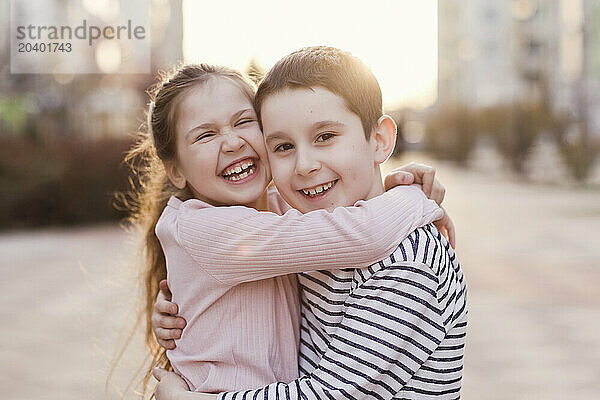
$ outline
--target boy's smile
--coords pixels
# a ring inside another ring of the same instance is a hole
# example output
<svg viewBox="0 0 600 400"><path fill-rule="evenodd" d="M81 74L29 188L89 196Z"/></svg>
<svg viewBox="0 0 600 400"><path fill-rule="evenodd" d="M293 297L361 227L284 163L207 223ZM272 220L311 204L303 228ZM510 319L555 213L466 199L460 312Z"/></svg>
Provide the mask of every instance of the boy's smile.
<svg viewBox="0 0 600 400"><path fill-rule="evenodd" d="M377 145L373 137L367 140L359 117L347 109L343 98L322 87L285 89L266 98L261 108L261 114L266 145L274 182L280 193L291 206L302 212L307 212L317 209L332 210L336 207L353 205L356 201L371 198L383 192L378 165L375 161L375 149Z"/></svg>

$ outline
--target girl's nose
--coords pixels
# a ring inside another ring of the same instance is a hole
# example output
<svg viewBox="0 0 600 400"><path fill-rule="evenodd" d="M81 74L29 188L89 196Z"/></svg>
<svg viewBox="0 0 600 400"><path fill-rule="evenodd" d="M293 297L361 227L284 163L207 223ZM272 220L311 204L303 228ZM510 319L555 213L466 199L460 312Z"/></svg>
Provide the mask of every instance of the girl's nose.
<svg viewBox="0 0 600 400"><path fill-rule="evenodd" d="M223 152L235 152L241 150L245 147L246 143L244 139L237 135L231 133L225 135L225 137L222 148Z"/></svg>

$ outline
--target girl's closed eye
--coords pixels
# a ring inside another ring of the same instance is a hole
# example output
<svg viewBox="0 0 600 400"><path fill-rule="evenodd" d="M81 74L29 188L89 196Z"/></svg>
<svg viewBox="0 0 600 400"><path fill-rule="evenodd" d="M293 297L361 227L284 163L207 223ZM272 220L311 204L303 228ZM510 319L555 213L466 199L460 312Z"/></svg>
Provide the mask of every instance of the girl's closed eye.
<svg viewBox="0 0 600 400"><path fill-rule="evenodd" d="M252 123L257 122L257 120L253 118L242 118L244 119L240 119L234 126L238 127L239 126L247 125Z"/></svg>
<svg viewBox="0 0 600 400"><path fill-rule="evenodd" d="M216 134L215 132L211 131L207 131L202 133L201 133L195 138L194 143L199 142L203 143L208 141L212 139Z"/></svg>

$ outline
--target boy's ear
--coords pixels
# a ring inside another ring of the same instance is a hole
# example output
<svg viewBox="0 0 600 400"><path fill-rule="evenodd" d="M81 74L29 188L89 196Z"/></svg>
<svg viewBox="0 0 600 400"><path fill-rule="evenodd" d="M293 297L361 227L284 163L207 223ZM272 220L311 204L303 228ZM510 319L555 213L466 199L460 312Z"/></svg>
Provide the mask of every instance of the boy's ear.
<svg viewBox="0 0 600 400"><path fill-rule="evenodd" d="M393 119L389 115L384 115L379 118L376 127L372 133L372 137L371 139L375 141L375 162L378 164L385 162L391 154L394 149L396 141L397 127Z"/></svg>
<svg viewBox="0 0 600 400"><path fill-rule="evenodd" d="M179 189L185 189L187 181L184 175L177 165L177 163L173 161L169 161L164 163L164 165L167 176L173 185Z"/></svg>

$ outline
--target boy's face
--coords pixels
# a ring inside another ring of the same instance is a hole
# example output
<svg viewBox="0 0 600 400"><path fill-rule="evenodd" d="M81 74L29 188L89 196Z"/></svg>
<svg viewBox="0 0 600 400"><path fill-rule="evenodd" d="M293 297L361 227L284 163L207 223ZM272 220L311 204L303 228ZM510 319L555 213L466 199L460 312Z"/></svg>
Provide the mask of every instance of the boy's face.
<svg viewBox="0 0 600 400"><path fill-rule="evenodd" d="M261 107L263 130L268 156L274 182L280 193L291 206L304 213L318 209L332 210L336 207L353 205L356 201L370 198L382 193L382 188L378 165L375 161L375 141L371 134L371 140L367 140L359 117L348 110L343 99L325 88L317 87L311 89L303 88L286 89L270 96L265 99Z"/></svg>

